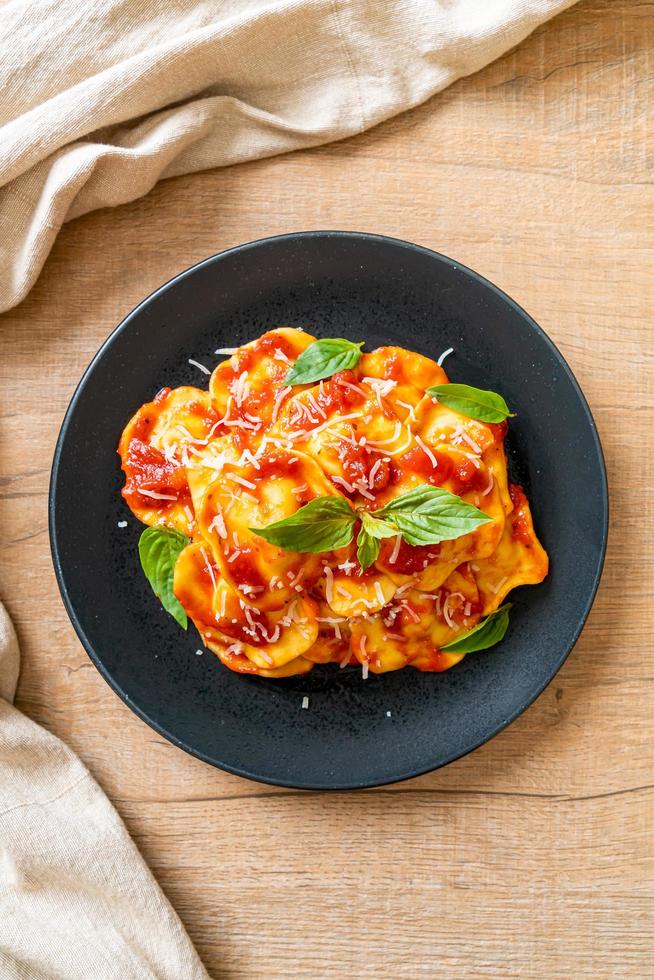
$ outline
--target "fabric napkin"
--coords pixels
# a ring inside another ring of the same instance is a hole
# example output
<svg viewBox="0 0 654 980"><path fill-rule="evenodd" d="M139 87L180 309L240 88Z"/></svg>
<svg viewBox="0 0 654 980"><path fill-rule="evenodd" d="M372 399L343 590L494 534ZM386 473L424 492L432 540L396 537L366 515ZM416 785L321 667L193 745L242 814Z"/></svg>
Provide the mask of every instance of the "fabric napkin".
<svg viewBox="0 0 654 980"><path fill-rule="evenodd" d="M182 925L142 859L116 811L78 758L59 740L12 707L19 669L19 650L16 635L4 608L0 603L0 977L4 980L179 980L204 980L208 977Z"/></svg>
<svg viewBox="0 0 654 980"><path fill-rule="evenodd" d="M147 193L159 179L272 155L347 137L421 102L461 77L476 71L525 38L541 22L573 4L574 0L165 0L3 0L0 11L0 312L19 302L33 285L63 222L97 208L121 204Z"/></svg>

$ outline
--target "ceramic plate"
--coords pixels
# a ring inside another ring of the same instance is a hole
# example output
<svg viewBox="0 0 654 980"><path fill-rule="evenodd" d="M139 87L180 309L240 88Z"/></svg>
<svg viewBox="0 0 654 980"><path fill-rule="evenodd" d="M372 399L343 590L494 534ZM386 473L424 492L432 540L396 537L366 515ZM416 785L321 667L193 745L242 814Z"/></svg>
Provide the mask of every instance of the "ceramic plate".
<svg viewBox="0 0 654 980"><path fill-rule="evenodd" d="M50 492L50 535L55 569L67 611L89 656L116 693L147 723L176 745L211 764L258 781L303 788L356 788L394 782L443 766L487 741L519 715L552 679L574 645L590 609L600 579L607 534L607 486L601 447L588 405L564 359L538 325L504 293L478 275L445 256L402 241L356 233L310 232L267 239L224 251L187 270L149 296L114 330L83 376L65 416L55 453ZM204 388L208 379L188 362L189 357L212 367L216 348L241 344L278 325L301 326L320 337L342 336L365 341L367 350L386 344L400 345L432 357L453 346L446 368L451 380L500 391L516 411L507 444L512 478L524 486L532 505L536 530L551 559L551 573L542 585L514 590L510 630L499 647L470 656L445 674L429 674L407 669L362 680L361 671L318 666L309 676L273 681L233 674L205 649L192 625L185 634L154 598L139 566L137 543L142 528L120 498L122 479L116 447L123 426L136 409L165 385L194 384Z"/></svg>

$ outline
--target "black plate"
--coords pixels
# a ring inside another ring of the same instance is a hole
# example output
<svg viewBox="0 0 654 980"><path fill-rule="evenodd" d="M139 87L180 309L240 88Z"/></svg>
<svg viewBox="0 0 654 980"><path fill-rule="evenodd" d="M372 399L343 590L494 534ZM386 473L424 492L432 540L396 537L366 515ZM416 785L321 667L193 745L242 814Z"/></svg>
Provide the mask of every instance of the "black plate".
<svg viewBox="0 0 654 980"><path fill-rule="evenodd" d="M356 788L398 781L443 766L487 741L521 713L553 678L579 636L599 583L607 538L608 496L601 446L587 403L560 353L529 316L492 284L449 258L405 242L355 233L313 232L267 239L228 250L187 270L147 298L112 333L87 370L68 408L55 452L50 492L50 536L55 569L67 611L87 652L109 684L140 717L176 745L220 768L265 782L301 788ZM196 656L201 644L193 626L186 635L153 597L138 564L137 541L142 528L119 498L122 481L115 445L130 415L162 386L188 383L206 387L207 378L188 363L188 357L213 366L215 348L240 344L277 325L301 326L318 335L365 339L367 349L394 343L436 358L447 346L456 348L446 364L451 379L498 390L518 412L507 441L513 477L524 485L532 504L536 528L551 557L551 574L541 586L516 589L509 633L499 648L471 656L445 674L423 674L409 668L363 681L360 670L321 666L305 677L274 682L230 673L208 651ZM304 694L311 698L308 711L301 708Z"/></svg>

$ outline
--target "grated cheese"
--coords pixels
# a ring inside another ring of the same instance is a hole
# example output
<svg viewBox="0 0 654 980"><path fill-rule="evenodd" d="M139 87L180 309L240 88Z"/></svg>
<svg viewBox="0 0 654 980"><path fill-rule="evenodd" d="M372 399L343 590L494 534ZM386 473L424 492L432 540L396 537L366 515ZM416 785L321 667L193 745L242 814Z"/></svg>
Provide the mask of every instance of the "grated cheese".
<svg viewBox="0 0 654 980"><path fill-rule="evenodd" d="M302 709L308 709L309 707L309 698L308 696L304 696L302 700Z"/></svg>
<svg viewBox="0 0 654 980"><path fill-rule="evenodd" d="M431 463L433 468L437 468L438 464L437 460L434 454L420 436L416 434L415 436L415 440L418 445L425 454L429 459Z"/></svg>
<svg viewBox="0 0 654 980"><path fill-rule="evenodd" d="M326 601L331 605L334 598L334 578L332 570L328 565L324 565L324 572L326 583Z"/></svg>
<svg viewBox="0 0 654 980"><path fill-rule="evenodd" d="M128 526L128 522L125 520L117 522L117 525L119 528L123 528Z"/></svg>
<svg viewBox="0 0 654 980"><path fill-rule="evenodd" d="M209 532L215 529L220 537L223 539L227 539L227 531L222 510L218 510L208 527Z"/></svg>
<svg viewBox="0 0 654 980"><path fill-rule="evenodd" d="M276 394L274 401L271 418L271 422L275 423L283 400L292 390L291 386L283 388Z"/></svg>
<svg viewBox="0 0 654 980"><path fill-rule="evenodd" d="M494 476L493 469L489 467L489 476L487 485L481 492L484 496L488 494L492 489L494 485Z"/></svg>
<svg viewBox="0 0 654 980"><path fill-rule="evenodd" d="M157 492L141 488L138 491L140 494L157 500L164 500L177 501L179 497L166 494L162 494Z"/></svg>
<svg viewBox="0 0 654 980"><path fill-rule="evenodd" d="M437 365L440 367L448 356L454 352L454 348L451 347L442 352L442 353L437 360Z"/></svg>
<svg viewBox="0 0 654 980"><path fill-rule="evenodd" d="M389 564L395 564L399 555L401 544L402 538L401 534L398 534L395 539L395 541L392 552L389 559Z"/></svg>
<svg viewBox="0 0 654 980"><path fill-rule="evenodd" d="M351 484L343 478L339 476L331 476L332 482L343 486L346 491L350 493L355 493L355 486Z"/></svg>
<svg viewBox="0 0 654 980"><path fill-rule="evenodd" d="M398 399L396 399L397 404L403 407L407 410L409 416L412 421L416 421L416 418L414 406Z"/></svg>
<svg viewBox="0 0 654 980"><path fill-rule="evenodd" d="M239 484L249 489L256 489L256 485L255 483L237 475L233 474L227 474L227 478L231 481Z"/></svg>
<svg viewBox="0 0 654 980"><path fill-rule="evenodd" d="M223 348L215 349L215 354L226 355L233 355L240 348L232 347L227 347Z"/></svg>
<svg viewBox="0 0 654 980"><path fill-rule="evenodd" d="M203 547L200 547L200 552L205 563L206 570L208 571L211 579L213 588L216 589L217 584L213 568Z"/></svg>
<svg viewBox="0 0 654 980"><path fill-rule="evenodd" d="M377 598L380 603L382 607L386 604L386 602L383 591L381 585L379 581L375 581L374 586Z"/></svg>
<svg viewBox="0 0 654 980"><path fill-rule="evenodd" d="M496 594L501 590L508 580L508 576L504 576L495 586L488 585L488 589L494 594Z"/></svg>
<svg viewBox="0 0 654 980"><path fill-rule="evenodd" d="M460 437L476 454L482 454L482 448L471 438L467 432L463 431Z"/></svg>
<svg viewBox="0 0 654 980"><path fill-rule="evenodd" d="M197 368L201 371L206 375L211 375L211 371L202 364L192 359L188 359L188 363Z"/></svg>

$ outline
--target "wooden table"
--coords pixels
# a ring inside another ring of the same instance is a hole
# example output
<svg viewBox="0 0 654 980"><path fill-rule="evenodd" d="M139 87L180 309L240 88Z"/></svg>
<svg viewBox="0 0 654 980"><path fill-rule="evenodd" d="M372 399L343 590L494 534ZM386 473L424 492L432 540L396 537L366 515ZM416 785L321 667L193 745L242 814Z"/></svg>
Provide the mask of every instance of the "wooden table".
<svg viewBox="0 0 654 980"><path fill-rule="evenodd" d="M24 658L17 705L76 749L108 792L215 977L538 977L642 977L654 975L652 900L654 669L652 665L653 396L654 232L654 5L649 1L597 0L581 3L536 32L516 51L416 110L353 140L264 162L167 181L138 203L75 220L61 234L37 286L21 306L3 317L0 590L17 625ZM111 329L146 293L194 261L238 242L284 231L325 227L376 231L413 240L454 256L499 284L533 314L563 351L588 396L604 443L612 493L612 534L601 592L577 648L551 686L521 718L488 745L446 769L404 784L362 793L308 794L260 786L212 769L171 746L139 721L108 688L81 649L59 599L48 551L46 497L51 456L62 415L82 370Z"/></svg>

